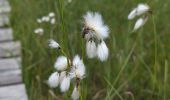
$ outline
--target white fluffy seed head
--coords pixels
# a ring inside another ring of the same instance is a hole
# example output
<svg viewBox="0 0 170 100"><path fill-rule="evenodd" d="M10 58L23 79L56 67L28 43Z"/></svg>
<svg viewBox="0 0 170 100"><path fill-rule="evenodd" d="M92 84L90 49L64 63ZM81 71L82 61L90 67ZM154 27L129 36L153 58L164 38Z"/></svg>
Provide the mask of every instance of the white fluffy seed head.
<svg viewBox="0 0 170 100"><path fill-rule="evenodd" d="M42 16L42 21L45 22L49 22L50 21L50 17L48 16L44 16L43 18Z"/></svg>
<svg viewBox="0 0 170 100"><path fill-rule="evenodd" d="M95 42L93 41L87 41L86 46L86 51L88 58L92 58L96 57L96 51L97 51Z"/></svg>
<svg viewBox="0 0 170 100"><path fill-rule="evenodd" d="M37 19L38 24L39 23L42 23L42 20L41 19Z"/></svg>
<svg viewBox="0 0 170 100"><path fill-rule="evenodd" d="M54 66L58 71L62 71L66 70L68 65L67 58L68 57L63 56L59 56L61 57L58 57L56 61Z"/></svg>
<svg viewBox="0 0 170 100"><path fill-rule="evenodd" d="M109 51L104 41L102 41L99 45L98 43L97 51L97 55L100 60L103 61L107 60L109 52Z"/></svg>
<svg viewBox="0 0 170 100"><path fill-rule="evenodd" d="M62 81L60 85L60 88L61 92L65 92L69 90L70 84L70 77L66 76L65 76Z"/></svg>
<svg viewBox="0 0 170 100"><path fill-rule="evenodd" d="M134 31L135 31L139 29L141 27L147 22L148 18L149 17L145 17L143 18L139 18L136 22L134 28L133 32Z"/></svg>
<svg viewBox="0 0 170 100"><path fill-rule="evenodd" d="M109 29L107 25L105 25L102 19L102 17L99 13L95 12L97 13L87 12L86 16L85 14L84 17L84 21L85 27L89 28L95 31L96 32L94 32L96 37L99 39L104 39L108 37L109 35Z"/></svg>
<svg viewBox="0 0 170 100"><path fill-rule="evenodd" d="M62 71L60 74L59 81L60 79L60 84L63 80L65 76L66 78L66 71Z"/></svg>
<svg viewBox="0 0 170 100"><path fill-rule="evenodd" d="M138 16L148 12L150 8L149 7L147 4L142 4L142 3L138 5L136 9L137 9L137 14Z"/></svg>
<svg viewBox="0 0 170 100"><path fill-rule="evenodd" d="M56 21L55 18L52 18L50 21L50 22L52 25L55 24Z"/></svg>
<svg viewBox="0 0 170 100"><path fill-rule="evenodd" d="M79 98L79 92L77 87L75 86L71 96L73 100L78 100Z"/></svg>
<svg viewBox="0 0 170 100"><path fill-rule="evenodd" d="M134 9L129 13L128 18L130 20L134 19L136 17L137 13L136 14L137 10L136 8Z"/></svg>
<svg viewBox="0 0 170 100"><path fill-rule="evenodd" d="M51 39L49 39L49 47L54 48L58 48L56 49L60 48L60 46L55 40Z"/></svg>
<svg viewBox="0 0 170 100"><path fill-rule="evenodd" d="M34 30L34 33L39 35L43 35L44 31L42 28L38 28Z"/></svg>
<svg viewBox="0 0 170 100"><path fill-rule="evenodd" d="M48 85L52 88L56 88L59 84L59 73L57 72L55 72L51 74L48 80Z"/></svg>
<svg viewBox="0 0 170 100"><path fill-rule="evenodd" d="M76 78L74 77L81 79L83 79L85 75L85 66L83 62L78 55L76 55L73 60L73 65L71 69L70 73L69 73L71 78Z"/></svg>
<svg viewBox="0 0 170 100"><path fill-rule="evenodd" d="M55 17L55 13L54 12L50 12L48 16L52 18L53 17Z"/></svg>

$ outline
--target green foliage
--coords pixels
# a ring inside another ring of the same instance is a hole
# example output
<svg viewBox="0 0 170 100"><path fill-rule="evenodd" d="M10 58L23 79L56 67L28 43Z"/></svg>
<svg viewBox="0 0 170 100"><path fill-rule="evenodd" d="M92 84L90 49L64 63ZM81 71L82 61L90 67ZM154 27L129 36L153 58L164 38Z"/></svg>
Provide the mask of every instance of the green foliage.
<svg viewBox="0 0 170 100"><path fill-rule="evenodd" d="M72 3L64 3L64 11L63 18L65 26L64 25L65 32L62 31L62 26L58 1L56 0L10 0L12 8L11 19L11 26L14 28L15 38L21 40L22 44L23 58L23 78L27 88L28 95L30 100L54 100L50 89L45 83L50 73L54 71L53 65L56 58L60 53L59 51L48 49L47 41L49 38L49 31L45 31L44 36L39 36L34 33L34 29L39 27L38 26L36 19L45 15L52 11L56 13L57 23L54 36L57 41L63 45L65 49L69 50L70 56L73 57L76 53L81 55L81 51L85 51L85 41L81 38L82 24L82 16L88 11L96 11L102 14L106 24L110 26L110 37L106 41L110 52L109 59L105 62L101 62L95 59L88 59L84 56L84 62L87 68L87 75L86 79L82 81L82 96L84 100L92 100L90 99L99 100L139 100L166 100L170 99L170 79L169 81L170 73L169 67L170 59L170 52L169 54L170 47L168 43L170 42L169 38L170 36L169 31L170 23L169 25L170 9L170 0L150 0L152 1L144 0L72 0ZM133 29L134 21L128 21L127 18L128 13L140 2L146 3L152 7L156 29L156 35L154 35L154 27L151 16L145 26L137 32L131 35L131 30ZM57 88L54 92L58 99L66 99L70 100L69 93L65 94L61 94ZM156 48L157 46L157 51L155 55L155 39L157 41ZM155 59L156 54L157 58Z"/></svg>

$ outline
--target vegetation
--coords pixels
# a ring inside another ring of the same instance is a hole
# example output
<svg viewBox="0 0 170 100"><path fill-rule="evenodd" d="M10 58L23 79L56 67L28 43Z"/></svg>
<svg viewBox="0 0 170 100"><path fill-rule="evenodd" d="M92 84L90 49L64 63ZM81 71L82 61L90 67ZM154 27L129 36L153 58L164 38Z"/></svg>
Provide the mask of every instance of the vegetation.
<svg viewBox="0 0 170 100"><path fill-rule="evenodd" d="M48 48L48 43L50 28L46 25L43 26L48 28L42 37L34 33L34 29L38 27L36 19L48 14L50 12L55 12L57 20L54 37L57 42L61 43L63 47L69 51L71 57L77 54L84 56L84 63L85 63L87 72L86 77L81 83L82 92L81 95L83 100L149 100L166 100L170 99L170 60L170 52L169 54L170 47L168 43L170 42L169 38L170 36L169 31L170 23L169 25L170 9L170 0L149 0L151 1L145 0L73 0L69 3L65 0L65 4L61 7L57 0L9 0L12 7L11 20L11 26L13 27L16 40L20 40L22 42L23 60L22 71L23 69L23 78L26 85L28 95L30 100L54 100L54 92L58 99L70 100L70 93L63 94L57 89L50 89L45 82L50 74L54 71L54 62L61 52L54 50ZM108 61L102 62L96 59L89 59L81 53L85 51L85 40L81 38L82 30L82 16L88 11L93 11L101 13L105 22L110 27L110 35L106 42L110 51ZM153 12L148 21L143 28L132 34L132 31L135 21L129 21L127 17L132 8L141 2L146 3L150 6ZM62 16L60 15L64 12Z"/></svg>

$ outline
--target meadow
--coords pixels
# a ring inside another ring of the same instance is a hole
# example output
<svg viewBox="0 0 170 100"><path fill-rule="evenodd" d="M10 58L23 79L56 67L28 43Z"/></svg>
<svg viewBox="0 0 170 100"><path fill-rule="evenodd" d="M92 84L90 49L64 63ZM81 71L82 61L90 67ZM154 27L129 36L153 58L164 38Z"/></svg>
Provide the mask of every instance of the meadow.
<svg viewBox="0 0 170 100"><path fill-rule="evenodd" d="M44 25L47 29L41 37L33 32L38 26L36 19L48 14L50 12L55 12L57 21L54 32L54 37L69 53L71 58L72 57L77 54L83 56L87 71L85 79L81 83L82 92L81 95L83 100L170 100L170 52L169 54L170 48L169 41L170 35L169 31L170 25L169 20L170 14L170 0L72 0L69 4L68 0L64 0L64 4L61 6L58 1L63 1L61 0L9 0L12 7L11 20L11 25L14 30L14 35L16 40L20 40L22 43L22 63L23 79L26 86L27 92L30 100L70 100L71 91L67 93L63 94L58 89L50 89L45 82L51 73L55 71L53 66L57 56L61 55L61 52L49 48L48 43L50 28L48 25ZM107 61L103 62L96 59L88 59L85 54L85 40L81 37L83 24L82 23L83 16L87 11L100 12L105 22L109 27L110 31L109 38L105 39L109 49L109 57ZM138 3L145 3L149 5L152 11L152 15L149 18L147 23L140 29L132 34L132 32L135 21L128 21L127 17L129 13Z"/></svg>

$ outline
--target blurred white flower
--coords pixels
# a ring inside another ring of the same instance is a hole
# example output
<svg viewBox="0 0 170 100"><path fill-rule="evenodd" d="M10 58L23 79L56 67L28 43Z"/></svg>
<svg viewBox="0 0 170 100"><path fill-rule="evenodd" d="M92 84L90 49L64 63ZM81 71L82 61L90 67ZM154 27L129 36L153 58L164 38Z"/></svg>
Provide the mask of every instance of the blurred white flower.
<svg viewBox="0 0 170 100"><path fill-rule="evenodd" d="M44 31L42 28L38 28L34 30L34 33L39 35L43 35Z"/></svg>
<svg viewBox="0 0 170 100"><path fill-rule="evenodd" d="M60 88L61 92L65 92L69 90L70 84L70 77L69 76L65 76L62 81L60 85Z"/></svg>
<svg viewBox="0 0 170 100"><path fill-rule="evenodd" d="M72 78L76 78L74 77L81 79L83 79L85 76L85 66L83 62L78 55L76 55L73 60L73 64L70 72L70 77Z"/></svg>
<svg viewBox="0 0 170 100"><path fill-rule="evenodd" d="M50 22L52 25L55 24L56 21L55 18L52 18L50 21Z"/></svg>
<svg viewBox="0 0 170 100"><path fill-rule="evenodd" d="M66 70L68 65L67 58L68 57L63 56L59 56L56 61L54 65L54 66L58 71L62 71Z"/></svg>
<svg viewBox="0 0 170 100"><path fill-rule="evenodd" d="M42 21L45 22L49 22L50 21L50 17L46 16L44 16L43 18L42 16Z"/></svg>
<svg viewBox="0 0 170 100"><path fill-rule="evenodd" d="M107 60L109 52L109 51L104 41L100 41L102 42L99 44L98 43L97 51L97 55L100 60L103 61Z"/></svg>
<svg viewBox="0 0 170 100"><path fill-rule="evenodd" d="M60 83L61 83L64 78L65 76L66 78L66 71L62 71L60 74L60 79L59 77Z"/></svg>
<svg viewBox="0 0 170 100"><path fill-rule="evenodd" d="M147 22L148 18L149 17L141 17L143 18L139 18L136 22L134 28L133 32L134 31L135 31L139 29L141 27Z"/></svg>
<svg viewBox="0 0 170 100"><path fill-rule="evenodd" d="M55 72L51 74L48 80L48 85L52 88L56 88L59 84L59 73L57 72Z"/></svg>
<svg viewBox="0 0 170 100"><path fill-rule="evenodd" d="M37 19L38 24L39 23L42 23L42 20L41 19Z"/></svg>
<svg viewBox="0 0 170 100"><path fill-rule="evenodd" d="M60 46L55 40L51 39L49 39L49 47L54 48L58 48L56 49L60 48Z"/></svg>
<svg viewBox="0 0 170 100"><path fill-rule="evenodd" d="M139 16L148 12L149 12L150 9L148 5L144 4L140 3L142 4L138 4L138 6L132 10L128 16L128 19L131 20L135 18L137 16Z"/></svg>
<svg viewBox="0 0 170 100"><path fill-rule="evenodd" d="M71 96L73 100L78 100L79 98L79 92L77 87L75 86Z"/></svg>
<svg viewBox="0 0 170 100"><path fill-rule="evenodd" d="M88 58L92 58L96 57L96 51L97 51L96 47L96 43L92 40L93 41L87 41L86 46L86 51Z"/></svg>
<svg viewBox="0 0 170 100"><path fill-rule="evenodd" d="M48 16L52 18L53 17L55 17L55 13L54 12L50 12Z"/></svg>
<svg viewBox="0 0 170 100"><path fill-rule="evenodd" d="M84 23L85 25L83 29L83 35L85 36L89 34L93 34L89 36L94 36L90 38L96 38L100 40L100 39L104 39L108 37L109 33L109 29L107 25L105 25L102 19L102 16L98 13L87 12L86 16L85 14L84 17Z"/></svg>

